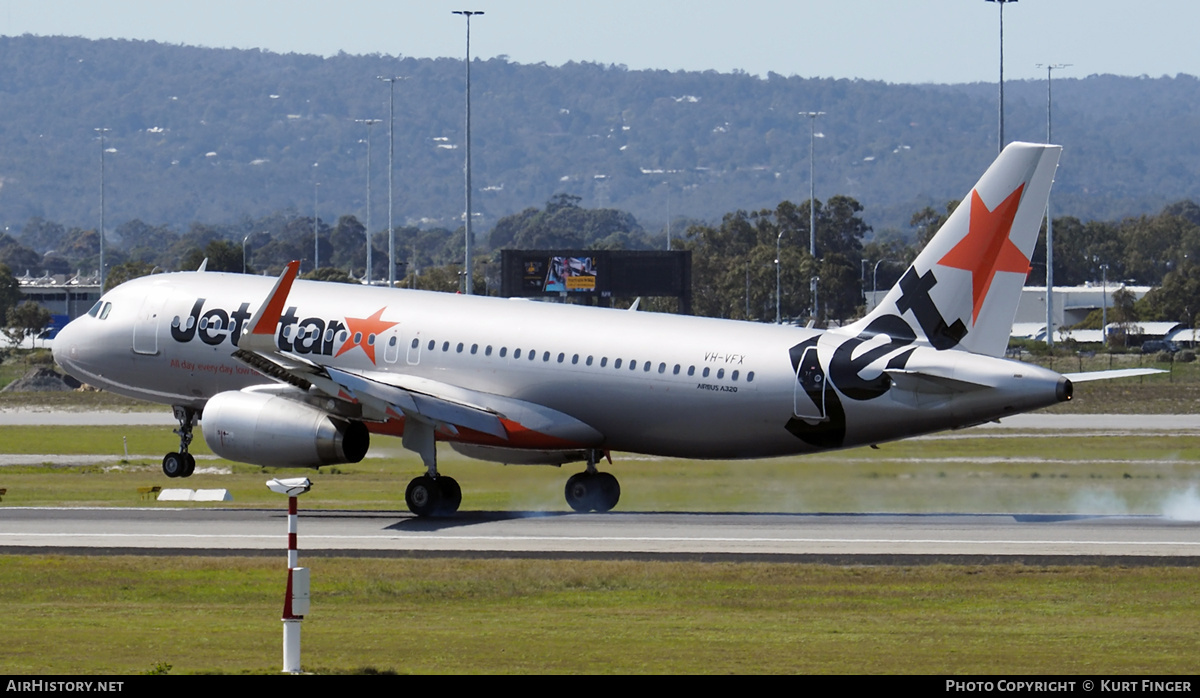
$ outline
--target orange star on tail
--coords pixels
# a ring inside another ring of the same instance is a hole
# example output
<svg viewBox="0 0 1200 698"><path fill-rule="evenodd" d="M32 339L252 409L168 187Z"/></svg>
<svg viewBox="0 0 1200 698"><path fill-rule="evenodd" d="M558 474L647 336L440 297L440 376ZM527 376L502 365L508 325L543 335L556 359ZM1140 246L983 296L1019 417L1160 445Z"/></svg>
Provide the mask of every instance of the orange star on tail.
<svg viewBox="0 0 1200 698"><path fill-rule="evenodd" d="M1024 183L994 209L988 210L977 192L973 190L971 194L969 232L950 251L939 260L938 264L971 272L972 278L973 313L972 323L977 319L996 273L1002 271L1027 275L1029 271L1029 260L1009 238L1012 224L1019 206Z"/></svg>

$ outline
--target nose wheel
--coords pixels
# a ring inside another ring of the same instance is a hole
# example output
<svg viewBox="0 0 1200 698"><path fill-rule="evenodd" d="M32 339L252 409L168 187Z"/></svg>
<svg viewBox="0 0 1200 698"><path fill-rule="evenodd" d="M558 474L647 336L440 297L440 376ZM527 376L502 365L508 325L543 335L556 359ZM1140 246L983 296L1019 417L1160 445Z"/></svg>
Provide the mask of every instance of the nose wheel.
<svg viewBox="0 0 1200 698"><path fill-rule="evenodd" d="M175 418L179 421L180 427L173 432L180 437L180 451L169 453L163 457L162 464L163 473L169 478L188 477L193 474L195 467L195 458L187 451L193 439L193 428L198 415L195 409L189 407L175 406L173 408Z"/></svg>

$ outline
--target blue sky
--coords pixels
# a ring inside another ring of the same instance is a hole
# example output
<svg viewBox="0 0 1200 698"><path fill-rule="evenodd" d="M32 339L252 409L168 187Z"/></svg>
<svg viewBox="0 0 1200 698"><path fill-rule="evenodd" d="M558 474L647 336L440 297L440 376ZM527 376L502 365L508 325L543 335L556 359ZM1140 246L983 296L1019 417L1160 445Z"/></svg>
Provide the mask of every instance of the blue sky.
<svg viewBox="0 0 1200 698"><path fill-rule="evenodd" d="M911 83L996 81L998 69L998 5L984 0L829 0L825 2L750 0L731 2L660 0L474 0L469 3L434 0L203 0L0 0L0 35L26 34L138 39L200 46L250 48L325 55L378 53L419 57L463 56L465 21L449 12L455 9L483 10L486 14L472 21L472 54L482 57L505 55L515 62L558 65L571 60L622 64L634 69L745 71L750 73L869 79ZM1110 0L1024 0L1004 6L1006 78L1044 78L1036 63L1072 63L1063 78L1102 73L1157 76L1181 73L1200 75L1200 52L1194 48L1194 31L1200 24L1200 3L1156 0L1145 3Z"/></svg>

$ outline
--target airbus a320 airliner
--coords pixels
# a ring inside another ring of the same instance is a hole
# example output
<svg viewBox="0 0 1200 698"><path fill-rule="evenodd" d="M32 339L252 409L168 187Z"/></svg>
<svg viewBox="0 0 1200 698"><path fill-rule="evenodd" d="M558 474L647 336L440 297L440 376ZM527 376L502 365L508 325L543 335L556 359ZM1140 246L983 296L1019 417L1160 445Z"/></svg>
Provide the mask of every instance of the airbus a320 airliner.
<svg viewBox="0 0 1200 698"><path fill-rule="evenodd" d="M852 325L828 330L525 301L295 280L299 262L292 262L278 279L203 271L154 275L122 283L59 333L53 346L56 362L79 380L124 395L174 406L181 448L162 459L167 477L187 477L196 464L188 450L194 425L201 420L206 444L222 458L265 466L316 467L362 460L372 434L401 435L403 446L421 455L427 472L410 481L405 502L415 515L446 515L457 511L463 494L454 479L438 472L435 444L440 440L471 457L511 464L588 464L566 482L566 500L577 511L609 511L619 502L620 484L596 465L612 451L704 459L746 459L847 448L990 421L1071 399L1072 381L1126 375L1131 371L1062 375L1046 369L1002 358L1060 154L1058 146L1013 143L1002 153L877 308Z"/></svg>

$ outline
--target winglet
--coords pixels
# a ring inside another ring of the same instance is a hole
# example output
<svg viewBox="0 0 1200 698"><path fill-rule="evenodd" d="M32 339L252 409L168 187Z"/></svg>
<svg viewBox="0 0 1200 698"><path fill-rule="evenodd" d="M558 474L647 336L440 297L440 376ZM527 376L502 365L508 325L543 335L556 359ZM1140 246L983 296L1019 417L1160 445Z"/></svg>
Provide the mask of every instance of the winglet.
<svg viewBox="0 0 1200 698"><path fill-rule="evenodd" d="M238 345L241 350L275 352L275 333L288 296L293 283L298 273L300 261L293 261L288 264L264 302L246 325Z"/></svg>

